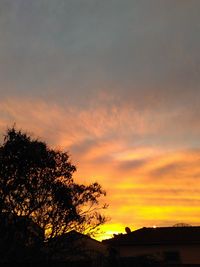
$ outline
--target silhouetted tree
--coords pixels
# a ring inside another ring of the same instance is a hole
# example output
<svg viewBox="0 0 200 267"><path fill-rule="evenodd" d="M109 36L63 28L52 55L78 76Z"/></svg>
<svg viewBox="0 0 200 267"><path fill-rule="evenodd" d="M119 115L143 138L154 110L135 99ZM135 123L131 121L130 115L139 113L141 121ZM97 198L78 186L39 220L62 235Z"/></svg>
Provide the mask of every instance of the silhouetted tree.
<svg viewBox="0 0 200 267"><path fill-rule="evenodd" d="M46 143L33 138L26 134L13 128L7 130L4 140L0 148L0 214L12 214L15 216L25 217L30 219L41 227L45 233L45 238L50 239L61 234L73 229L84 232L92 233L97 227L105 222L105 217L99 213L99 198L105 194L105 192L98 183L86 185L76 183L73 179L73 174L77 169L69 160L68 153L49 148Z"/></svg>

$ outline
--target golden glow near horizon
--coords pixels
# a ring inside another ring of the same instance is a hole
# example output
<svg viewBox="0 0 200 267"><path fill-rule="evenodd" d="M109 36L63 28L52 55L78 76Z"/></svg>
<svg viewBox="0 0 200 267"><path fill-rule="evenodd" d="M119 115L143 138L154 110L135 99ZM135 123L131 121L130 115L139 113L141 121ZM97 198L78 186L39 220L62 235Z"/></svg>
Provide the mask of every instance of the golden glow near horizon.
<svg viewBox="0 0 200 267"><path fill-rule="evenodd" d="M126 226L130 227L133 230L145 226L153 227L160 226L171 226L179 222L183 222L195 225L199 225L200 203L200 192L199 188L200 182L197 178L200 172L199 160L200 158L200 151L196 150L167 151L159 149L154 151L150 148L142 149L137 148L134 154L134 149L128 154L124 152L120 154L113 156L114 160L109 164L105 163L105 169L93 162L87 166L88 170L92 170L93 174L89 172L94 177L98 177L97 180L102 182L107 191L107 201L110 205L105 214L111 217L111 221L101 228L105 233L98 239L102 239L110 237L117 233L123 233ZM80 164L80 173L83 169L84 176L87 177L87 171ZM102 148L102 158L104 153ZM83 166L85 162L83 157ZM125 161L125 165L121 164Z"/></svg>

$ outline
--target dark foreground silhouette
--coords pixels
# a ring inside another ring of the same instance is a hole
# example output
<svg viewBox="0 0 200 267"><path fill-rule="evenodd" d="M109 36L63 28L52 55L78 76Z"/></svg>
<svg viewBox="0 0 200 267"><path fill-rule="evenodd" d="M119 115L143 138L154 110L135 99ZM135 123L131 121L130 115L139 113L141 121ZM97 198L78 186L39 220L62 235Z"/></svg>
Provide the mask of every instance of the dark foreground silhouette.
<svg viewBox="0 0 200 267"><path fill-rule="evenodd" d="M99 205L99 198L105 196L105 192L97 182L87 185L79 184L74 181L73 177L76 167L70 162L68 153L62 151L49 148L46 143L33 138L25 133L24 133L13 128L7 130L3 142L0 146L0 263L13 262L31 262L53 260L55 250L52 244L56 245L56 238L67 233L73 229L81 232L93 234L97 231L99 226L105 222L105 217L99 213L99 209L107 207ZM51 248L47 248L47 244L51 244Z"/></svg>

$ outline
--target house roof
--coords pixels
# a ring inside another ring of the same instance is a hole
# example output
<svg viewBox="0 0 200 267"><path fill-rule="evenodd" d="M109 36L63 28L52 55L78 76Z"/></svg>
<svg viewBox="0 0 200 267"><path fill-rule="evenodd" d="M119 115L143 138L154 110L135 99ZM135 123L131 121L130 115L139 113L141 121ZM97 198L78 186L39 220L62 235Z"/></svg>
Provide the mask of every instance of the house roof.
<svg viewBox="0 0 200 267"><path fill-rule="evenodd" d="M177 244L200 244L200 227L198 226L194 227L190 226L186 227L167 227L147 228L145 227L129 233L116 235L114 238L102 241L107 244L116 246L131 245L144 245Z"/></svg>
<svg viewBox="0 0 200 267"><path fill-rule="evenodd" d="M79 240L89 240L93 242L101 244L99 243L102 243L94 239L89 236L78 232L74 230L73 230L71 231L70 231L66 233L56 237L52 239L52 242L56 241L57 242L62 242L66 243L75 242Z"/></svg>
<svg viewBox="0 0 200 267"><path fill-rule="evenodd" d="M54 256L60 258L58 259L62 259L68 257L76 259L76 260L81 258L84 257L89 258L87 257L92 257L95 255L107 255L107 248L106 244L102 244L102 243L88 236L75 231L76 230L71 231L56 237L52 239L50 243L47 244L47 248L51 248L52 245L53 247L53 251L55 254Z"/></svg>

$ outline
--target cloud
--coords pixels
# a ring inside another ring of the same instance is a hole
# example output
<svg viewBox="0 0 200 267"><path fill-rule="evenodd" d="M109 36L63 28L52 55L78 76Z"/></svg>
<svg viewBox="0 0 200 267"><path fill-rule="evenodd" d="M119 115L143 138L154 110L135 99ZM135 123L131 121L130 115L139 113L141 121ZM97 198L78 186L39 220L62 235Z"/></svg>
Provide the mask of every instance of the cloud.
<svg viewBox="0 0 200 267"><path fill-rule="evenodd" d="M189 5L178 0L147 3L143 1L138 2L128 0L122 1L85 1L83 6L82 1L60 0L55 2L51 0L28 2L17 0L15 1L3 1L0 5L2 12L0 21L2 41L0 52L1 60L1 95L7 95L34 96L62 101L69 98L74 103L87 104L88 99L94 91L100 91L111 92L125 102L134 103L137 110L152 109L152 105L158 108L163 106L167 109L185 105L192 107L190 102L200 98L198 89L199 79L199 16L198 11L200 4L193 0Z"/></svg>
<svg viewBox="0 0 200 267"><path fill-rule="evenodd" d="M124 226L138 227L156 225L170 225L182 221L194 224L198 222L198 216L200 199L199 195L200 173L199 161L200 157L200 152L198 148L182 148L166 145L164 140L160 143L153 145L143 141L140 136L148 138L157 132L152 128L148 133L148 116L143 118L143 128L137 122L138 118L134 113L132 117L132 110L122 106L118 109L92 103L86 109L77 108L69 104L64 106L49 102L40 101L36 99L28 99L10 98L1 100L0 105L1 120L0 125L2 134L7 126L11 126L16 121L17 127L27 131L35 136L47 141L49 145L69 151L73 162L79 167L75 177L78 181L86 183L97 181L107 190L106 202L109 203L109 208L105 213L111 220L110 225L118 223L117 231L122 231ZM130 123L131 117L136 121L134 129ZM159 121L154 122L155 129L160 129ZM135 138L133 143L132 134Z"/></svg>
<svg viewBox="0 0 200 267"><path fill-rule="evenodd" d="M187 218L196 223L198 218L199 192L198 188L200 175L199 162L200 107L199 103L200 95L199 84L200 80L199 55L199 12L200 4L195 1L163 0L142 1L122 0L82 1L63 0L7 1L0 2L0 32L1 36L0 59L0 91L1 95L0 106L0 129L2 133L15 122L18 128L25 130L46 141L49 145L69 151L74 162L78 167L76 178L84 182L98 180L108 192L109 212L115 225L118 223L120 228L131 220L136 227L158 222L172 223Z"/></svg>

